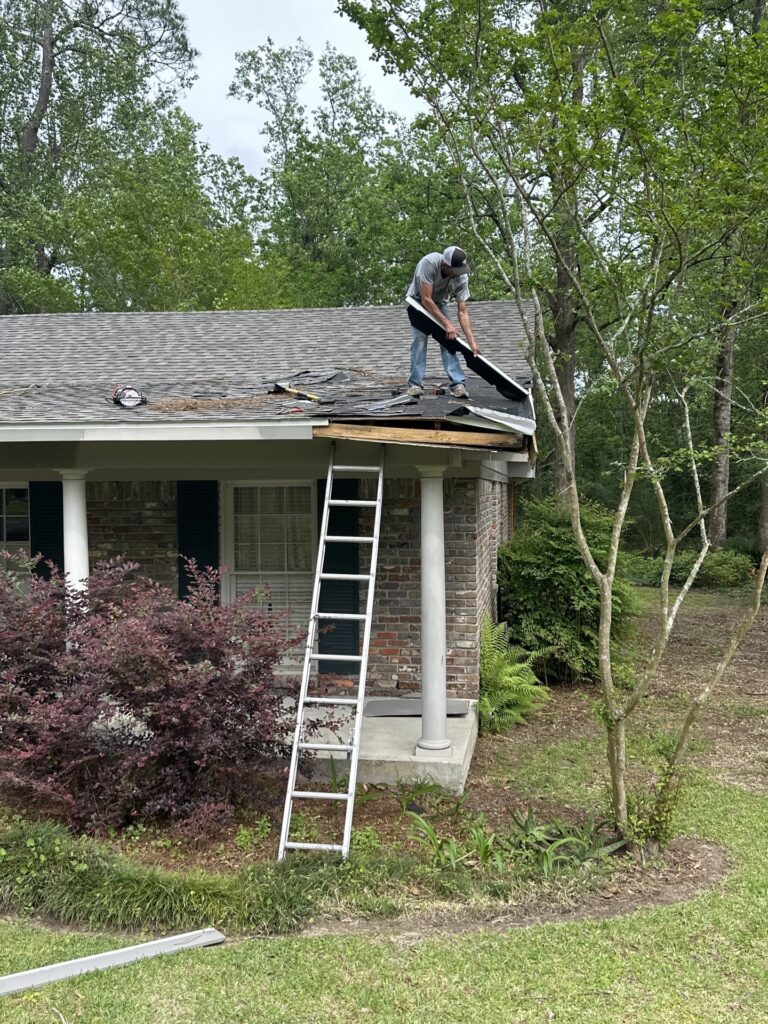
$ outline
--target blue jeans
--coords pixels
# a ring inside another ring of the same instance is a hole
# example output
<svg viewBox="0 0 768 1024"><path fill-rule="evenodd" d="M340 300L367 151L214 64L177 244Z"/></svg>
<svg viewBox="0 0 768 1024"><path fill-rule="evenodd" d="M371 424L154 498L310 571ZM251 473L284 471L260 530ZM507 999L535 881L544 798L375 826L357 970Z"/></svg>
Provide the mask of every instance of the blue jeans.
<svg viewBox="0 0 768 1024"><path fill-rule="evenodd" d="M411 354L411 371L408 381L409 385L422 386L426 370L428 335L411 324L412 335ZM463 384L466 378L459 357L458 353L451 353L441 345L440 348L443 365L452 385Z"/></svg>

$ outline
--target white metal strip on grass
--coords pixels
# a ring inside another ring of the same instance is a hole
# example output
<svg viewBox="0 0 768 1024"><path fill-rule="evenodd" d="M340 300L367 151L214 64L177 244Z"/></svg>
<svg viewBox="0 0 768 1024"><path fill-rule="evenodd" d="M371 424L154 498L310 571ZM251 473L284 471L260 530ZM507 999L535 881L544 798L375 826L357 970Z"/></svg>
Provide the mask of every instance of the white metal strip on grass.
<svg viewBox="0 0 768 1024"><path fill-rule="evenodd" d="M225 936L213 927L76 959L0 977L0 995L10 994L79 975L84 973L123 965L142 959L218 944L225 942Z"/></svg>

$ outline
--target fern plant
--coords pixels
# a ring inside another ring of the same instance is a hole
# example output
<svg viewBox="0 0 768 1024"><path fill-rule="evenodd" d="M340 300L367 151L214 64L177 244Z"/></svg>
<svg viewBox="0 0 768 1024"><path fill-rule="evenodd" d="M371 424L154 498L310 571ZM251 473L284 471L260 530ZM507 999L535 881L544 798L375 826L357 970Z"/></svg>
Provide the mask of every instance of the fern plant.
<svg viewBox="0 0 768 1024"><path fill-rule="evenodd" d="M506 623L494 624L489 615L482 622L480 642L480 696L478 707L480 729L482 733L497 733L514 725L524 722L525 718L549 699L549 691L537 678L532 665L541 652L530 653L509 644L508 627Z"/></svg>

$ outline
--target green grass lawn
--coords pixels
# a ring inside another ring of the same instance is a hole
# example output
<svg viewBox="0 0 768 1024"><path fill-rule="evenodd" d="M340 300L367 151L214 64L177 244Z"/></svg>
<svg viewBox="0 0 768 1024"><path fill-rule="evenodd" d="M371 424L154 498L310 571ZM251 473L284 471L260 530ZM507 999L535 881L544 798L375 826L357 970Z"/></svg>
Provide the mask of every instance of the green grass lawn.
<svg viewBox="0 0 768 1024"><path fill-rule="evenodd" d="M147 962L0 999L0 1023L87 1022L94 1024L168 1024L175 1022L306 1024L313 1022L445 1022L662 1022L768 1021L768 798L715 784L701 775L689 785L678 827L726 844L736 867L725 884L686 904L645 910L614 920L545 925L495 934L478 932L415 943L349 938L257 940ZM6 923L0 925L0 972L5 973L109 948L117 942Z"/></svg>
<svg viewBox="0 0 768 1024"><path fill-rule="evenodd" d="M459 1024L549 1024L672 1024L768 1021L768 797L723 785L701 770L689 777L676 821L677 831L717 841L728 849L734 870L724 882L688 903L645 909L624 917L436 937L425 941L343 936L314 939L256 939L150 961L57 984L17 996L0 997L0 1024L346 1024L369 1021L385 1024ZM553 802L592 810L604 802L603 741L594 726L578 734L542 742L515 732L492 768L524 798L544 797ZM96 937L0 921L0 975L132 943L134 938ZM661 753L670 712L681 713L672 695L664 693L652 701L650 721L633 733L629 754L650 762ZM702 614L721 608L720 595L694 594L692 609ZM753 704L744 704L745 714L754 717Z"/></svg>

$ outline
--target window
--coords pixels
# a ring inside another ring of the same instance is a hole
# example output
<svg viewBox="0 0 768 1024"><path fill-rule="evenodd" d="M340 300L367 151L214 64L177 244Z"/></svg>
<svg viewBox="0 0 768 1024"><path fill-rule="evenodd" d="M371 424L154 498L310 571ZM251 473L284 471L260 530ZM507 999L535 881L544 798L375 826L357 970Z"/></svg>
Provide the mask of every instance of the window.
<svg viewBox="0 0 768 1024"><path fill-rule="evenodd" d="M1 485L0 490L0 548L12 552L21 550L30 551L30 542L29 490L26 485Z"/></svg>
<svg viewBox="0 0 768 1024"><path fill-rule="evenodd" d="M230 594L235 596L255 587L264 589L264 605L271 610L291 609L290 622L298 628L306 628L310 607L314 574L315 532L315 510L312 485L308 483L284 484L234 485L231 489L231 554L227 560L232 568Z"/></svg>

